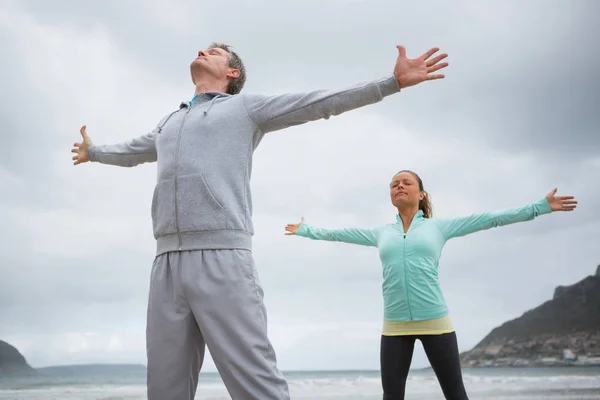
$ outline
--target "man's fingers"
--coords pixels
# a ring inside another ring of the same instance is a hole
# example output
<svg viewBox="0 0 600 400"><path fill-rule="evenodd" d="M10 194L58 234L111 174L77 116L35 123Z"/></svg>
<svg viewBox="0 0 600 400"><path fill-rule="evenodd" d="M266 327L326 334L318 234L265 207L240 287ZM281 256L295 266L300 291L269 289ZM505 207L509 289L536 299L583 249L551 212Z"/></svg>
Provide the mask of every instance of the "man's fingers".
<svg viewBox="0 0 600 400"><path fill-rule="evenodd" d="M428 61L427 61L426 65L429 67L434 65L448 56L446 53L444 53Z"/></svg>
<svg viewBox="0 0 600 400"><path fill-rule="evenodd" d="M435 74L433 75L429 75L427 76L427 80L434 80L441 79L445 78L445 75L441 74Z"/></svg>
<svg viewBox="0 0 600 400"><path fill-rule="evenodd" d="M439 51L439 48L435 47L422 54L421 57L423 60L427 60L428 59L434 54L438 51Z"/></svg>
<svg viewBox="0 0 600 400"><path fill-rule="evenodd" d="M447 67L450 64L446 63L441 63L443 64L439 64L428 67L427 72L429 73L434 72L443 68Z"/></svg>
<svg viewBox="0 0 600 400"><path fill-rule="evenodd" d="M80 132L83 138L85 139L87 137L86 126L87 125L83 125L80 130Z"/></svg>
<svg viewBox="0 0 600 400"><path fill-rule="evenodd" d="M402 57L406 57L406 51L405 47L404 47L400 45L396 46L399 52L399 56Z"/></svg>
<svg viewBox="0 0 600 400"><path fill-rule="evenodd" d="M77 160L78 158L77 154L76 156L73 156L72 158L73 160Z"/></svg>

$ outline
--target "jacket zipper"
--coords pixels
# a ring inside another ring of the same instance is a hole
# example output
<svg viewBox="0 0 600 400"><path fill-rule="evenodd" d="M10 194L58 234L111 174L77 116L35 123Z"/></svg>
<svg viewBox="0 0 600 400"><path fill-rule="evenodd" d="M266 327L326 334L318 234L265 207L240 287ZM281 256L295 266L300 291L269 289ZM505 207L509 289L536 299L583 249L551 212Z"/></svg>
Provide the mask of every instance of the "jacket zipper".
<svg viewBox="0 0 600 400"><path fill-rule="evenodd" d="M187 116L191 110L191 106L187 106L189 107L184 115L177 137L176 150L175 159L174 174L175 208L175 212L176 214L175 219L176 225L176 229L178 236L178 250L181 250L182 246L182 238L179 225L178 195L178 181L177 177L181 138L183 129Z"/></svg>
<svg viewBox="0 0 600 400"><path fill-rule="evenodd" d="M403 265L405 281L406 301L407 303L410 321L411 320L412 322L413 318L412 313L410 305L409 294L408 278L407 274L406 255L406 240L407 232L405 232L404 235L404 241L403 252L404 260ZM411 224L412 226L412 221ZM410 226L409 229L410 231Z"/></svg>
<svg viewBox="0 0 600 400"><path fill-rule="evenodd" d="M403 250L403 257L404 259L403 266L405 281L406 300L410 319L412 322L413 317L410 305L410 300L408 280L407 270L406 257L406 238L408 233L409 233L415 222L415 216L413 216L407 232L404 232L404 227L402 223L400 225L402 230L404 243Z"/></svg>

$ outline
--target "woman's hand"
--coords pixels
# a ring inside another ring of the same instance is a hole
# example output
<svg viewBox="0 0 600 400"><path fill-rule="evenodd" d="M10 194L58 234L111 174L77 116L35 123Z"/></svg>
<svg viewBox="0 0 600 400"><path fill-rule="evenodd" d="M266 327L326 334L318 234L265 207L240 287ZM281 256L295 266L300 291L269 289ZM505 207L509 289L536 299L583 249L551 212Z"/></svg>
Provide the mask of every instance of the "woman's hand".
<svg viewBox="0 0 600 400"><path fill-rule="evenodd" d="M555 188L545 196L550 206L552 211L571 211L575 209L578 202L574 200L574 196L555 196L557 189Z"/></svg>
<svg viewBox="0 0 600 400"><path fill-rule="evenodd" d="M301 222L297 224L288 224L285 228L286 232L285 235L295 235L299 227L305 220L305 219L303 216L301 219Z"/></svg>

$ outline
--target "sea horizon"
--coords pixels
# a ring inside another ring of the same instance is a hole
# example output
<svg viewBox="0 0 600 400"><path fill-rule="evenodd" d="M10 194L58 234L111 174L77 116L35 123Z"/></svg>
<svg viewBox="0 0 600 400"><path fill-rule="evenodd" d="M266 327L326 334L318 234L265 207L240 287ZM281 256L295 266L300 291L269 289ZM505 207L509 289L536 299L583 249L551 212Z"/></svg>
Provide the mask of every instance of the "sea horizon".
<svg viewBox="0 0 600 400"><path fill-rule="evenodd" d="M143 400L146 395L146 367L142 364L99 364L76 364L35 368L39 372L28 376L0 378L0 400L108 400ZM562 400L571 399L588 400L600 398L600 367L546 367L508 368L504 367L462 368L465 385L471 398L491 400ZM380 400L382 395L379 370L370 369L360 370L304 370L282 370L288 382L292 399L309 399ZM441 399L441 389L431 368L414 368L409 374L407 385L407 399L418 398L424 400ZM217 371L204 371L200 373L196 399L225 400L230 398Z"/></svg>
<svg viewBox="0 0 600 400"><path fill-rule="evenodd" d="M560 364L554 365L550 364L545 366L535 365L522 365L484 366L462 367L462 371L475 370L502 369L510 370L531 369L552 369L556 368L561 369L579 368L584 369L592 369L597 368L600 372L600 365L586 365L576 364L568 365ZM140 367L146 369L148 365L141 363L122 363L102 362L90 363L85 363L55 364L44 366L35 367L31 366L34 370L41 370L59 368L82 367ZM287 373L322 372L380 372L380 369L366 368L339 368L305 369L300 368L296 369L281 369L282 372ZM415 367L411 366L410 371L421 371L432 370L432 366L420 367ZM208 369L203 369L201 373L218 373L218 370Z"/></svg>

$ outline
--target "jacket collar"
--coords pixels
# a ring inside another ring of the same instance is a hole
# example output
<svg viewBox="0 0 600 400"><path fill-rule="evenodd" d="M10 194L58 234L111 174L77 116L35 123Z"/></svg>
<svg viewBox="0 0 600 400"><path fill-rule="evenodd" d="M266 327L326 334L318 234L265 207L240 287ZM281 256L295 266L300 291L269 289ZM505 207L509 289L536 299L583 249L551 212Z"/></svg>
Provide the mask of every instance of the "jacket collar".
<svg viewBox="0 0 600 400"><path fill-rule="evenodd" d="M422 219L423 217L423 212L422 210L418 210L418 212L414 215L413 220L413 221L417 219ZM396 222L398 223L402 223L402 220L399 214L397 212L396 217Z"/></svg>

